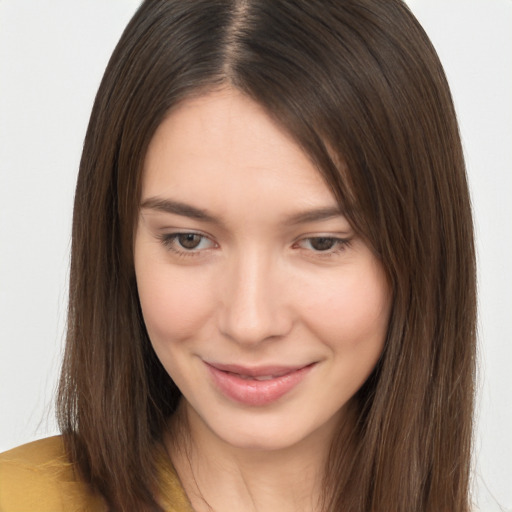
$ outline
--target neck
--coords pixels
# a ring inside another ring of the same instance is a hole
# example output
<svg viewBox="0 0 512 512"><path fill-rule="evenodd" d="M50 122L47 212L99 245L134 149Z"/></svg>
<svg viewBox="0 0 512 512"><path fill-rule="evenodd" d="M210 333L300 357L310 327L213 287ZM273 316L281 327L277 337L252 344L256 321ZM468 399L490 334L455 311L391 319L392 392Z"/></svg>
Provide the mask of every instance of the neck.
<svg viewBox="0 0 512 512"><path fill-rule="evenodd" d="M325 467L330 445L337 426L334 422L313 433L298 444L277 450L266 450L232 446L220 439L183 403L170 422L167 447L184 488L196 512L217 512L227 510L236 510L242 512L312 512L321 510L321 501Z"/></svg>

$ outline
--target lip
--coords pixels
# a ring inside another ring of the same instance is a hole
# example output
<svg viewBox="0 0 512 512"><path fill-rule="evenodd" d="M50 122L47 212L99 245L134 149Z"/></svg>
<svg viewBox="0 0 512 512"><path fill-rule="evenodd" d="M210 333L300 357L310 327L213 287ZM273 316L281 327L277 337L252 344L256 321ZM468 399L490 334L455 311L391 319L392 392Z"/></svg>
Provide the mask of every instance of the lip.
<svg viewBox="0 0 512 512"><path fill-rule="evenodd" d="M217 389L224 395L238 403L250 406L263 406L273 403L294 389L307 375L316 363L298 366L271 365L255 367L246 367L238 365L212 363L204 362Z"/></svg>

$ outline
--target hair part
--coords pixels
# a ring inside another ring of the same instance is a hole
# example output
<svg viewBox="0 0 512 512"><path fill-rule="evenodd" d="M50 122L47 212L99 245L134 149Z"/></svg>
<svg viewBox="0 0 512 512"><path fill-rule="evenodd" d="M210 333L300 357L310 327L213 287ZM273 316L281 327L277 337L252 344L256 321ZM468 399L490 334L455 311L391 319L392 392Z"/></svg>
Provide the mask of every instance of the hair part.
<svg viewBox="0 0 512 512"><path fill-rule="evenodd" d="M355 229L363 235L381 260L393 290L393 308L384 352L375 370L354 398L357 420L349 436L343 429L333 442L325 474L325 511L467 511L474 384L476 295L474 249L470 203L458 128L449 89L439 59L421 27L401 0L187 0L145 0L126 28L111 58L97 94L85 140L75 197L67 342L58 397L58 417L70 457L88 483L105 498L112 510L159 510L155 447L161 443L166 422L178 405L180 393L152 350L141 314L133 266L133 240L139 205L141 176L147 148L156 129L168 113L188 97L227 86L235 87L261 105L295 140L316 165Z"/></svg>

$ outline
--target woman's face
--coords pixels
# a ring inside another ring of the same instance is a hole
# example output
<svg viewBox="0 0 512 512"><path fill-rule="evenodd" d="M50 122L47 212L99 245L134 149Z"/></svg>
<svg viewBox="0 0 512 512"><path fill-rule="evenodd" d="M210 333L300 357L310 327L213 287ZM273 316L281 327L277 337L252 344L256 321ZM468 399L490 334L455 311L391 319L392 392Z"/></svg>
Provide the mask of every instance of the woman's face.
<svg viewBox="0 0 512 512"><path fill-rule="evenodd" d="M146 327L156 354L181 391L192 428L238 448L276 449L289 447L307 439L327 440L349 401L371 373L382 351L390 313L390 291L381 264L363 240L354 232L324 181L307 156L258 104L230 88L185 101L166 118L156 132L147 153L143 178L140 215L135 242L135 267L139 294Z"/></svg>

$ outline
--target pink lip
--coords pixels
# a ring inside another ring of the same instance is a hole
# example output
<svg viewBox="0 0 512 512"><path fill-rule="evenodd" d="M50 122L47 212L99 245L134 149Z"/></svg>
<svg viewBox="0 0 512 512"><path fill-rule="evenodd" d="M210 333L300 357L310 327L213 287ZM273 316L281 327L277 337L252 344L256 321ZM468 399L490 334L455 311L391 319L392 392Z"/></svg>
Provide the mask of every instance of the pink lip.
<svg viewBox="0 0 512 512"><path fill-rule="evenodd" d="M306 376L315 363L304 366L291 367L279 366L263 366L250 368L237 365L230 365L214 363L205 363L217 388L227 397L237 402L251 406L261 406L269 404L277 400L295 388ZM269 380L256 380L257 377L265 377L272 376Z"/></svg>

